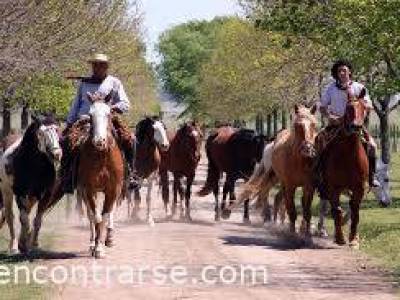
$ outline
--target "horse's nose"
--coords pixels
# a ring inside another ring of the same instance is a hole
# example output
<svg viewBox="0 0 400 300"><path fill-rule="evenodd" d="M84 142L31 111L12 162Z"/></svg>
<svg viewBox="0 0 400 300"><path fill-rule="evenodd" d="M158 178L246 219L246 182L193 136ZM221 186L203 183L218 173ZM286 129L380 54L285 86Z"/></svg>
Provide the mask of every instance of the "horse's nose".
<svg viewBox="0 0 400 300"><path fill-rule="evenodd" d="M101 150L106 148L106 139L104 138L96 138L95 140L94 138L94 143L95 147Z"/></svg>
<svg viewBox="0 0 400 300"><path fill-rule="evenodd" d="M53 152L54 157L56 161L61 161L62 157L62 150L60 149L55 149Z"/></svg>

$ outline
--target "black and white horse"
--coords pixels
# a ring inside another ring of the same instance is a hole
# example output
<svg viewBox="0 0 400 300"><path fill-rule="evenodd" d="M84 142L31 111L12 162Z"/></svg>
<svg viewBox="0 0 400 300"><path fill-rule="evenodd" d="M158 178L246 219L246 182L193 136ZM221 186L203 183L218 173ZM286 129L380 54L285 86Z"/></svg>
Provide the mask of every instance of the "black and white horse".
<svg viewBox="0 0 400 300"><path fill-rule="evenodd" d="M18 249L22 252L27 252L31 246L38 247L38 237L43 215L47 210L56 179L56 163L61 160L62 152L59 142L58 126L52 117L36 117L23 136L7 149L1 157L0 162L0 184L1 190L4 200L4 214L7 221L10 232L10 239L9 252L16 253ZM21 230L18 245L16 239L14 227L13 200L13 195L15 195L20 214ZM33 224L34 231L31 236L29 215L32 208L38 202L38 208Z"/></svg>

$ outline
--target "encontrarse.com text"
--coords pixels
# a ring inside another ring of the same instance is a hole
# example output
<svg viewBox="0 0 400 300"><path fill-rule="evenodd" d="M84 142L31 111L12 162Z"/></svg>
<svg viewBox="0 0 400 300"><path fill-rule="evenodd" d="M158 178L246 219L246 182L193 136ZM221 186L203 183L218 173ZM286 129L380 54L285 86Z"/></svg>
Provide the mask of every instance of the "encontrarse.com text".
<svg viewBox="0 0 400 300"><path fill-rule="evenodd" d="M146 284L163 285L239 285L251 286L254 285L264 285L268 283L268 277L267 266L263 265L229 265L219 266L215 265L189 266L191 267L178 265L172 266L165 266L161 265L153 266L112 265L101 265L95 262L91 265L66 265L36 266L18 265L14 266L0 265L0 285L9 284L37 284L41 285L54 284L59 285L70 284L82 286L95 285L107 286L116 284L125 285L142 285Z"/></svg>

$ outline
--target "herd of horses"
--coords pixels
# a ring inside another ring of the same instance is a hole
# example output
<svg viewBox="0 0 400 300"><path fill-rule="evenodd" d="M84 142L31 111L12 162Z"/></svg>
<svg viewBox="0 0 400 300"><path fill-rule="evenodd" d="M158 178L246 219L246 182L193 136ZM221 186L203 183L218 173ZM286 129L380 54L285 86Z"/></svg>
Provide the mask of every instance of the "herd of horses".
<svg viewBox="0 0 400 300"><path fill-rule="evenodd" d="M274 187L278 188L274 203L274 220L276 221L278 211L289 216L290 231L294 232L297 215L294 200L295 190L301 186L303 190L302 204L303 216L300 231L306 238L311 238L311 206L315 190L321 195L320 230L322 234L326 210L330 201L335 224L335 242L342 245L346 242L342 232L343 214L340 204L340 195L345 192L350 194L351 222L349 240L351 246L358 247L357 230L360 204L366 192L366 183L368 176L368 160L358 135L365 114L359 101L348 102L343 125L326 149L317 149L318 133L317 129L316 108L295 106L291 128L282 130L274 139L269 140L251 130L223 126L212 131L206 140L205 147L208 163L206 182L197 195L201 197L213 193L215 197L215 220L219 221L221 217L229 218L232 209L244 203L243 221L250 222L249 207L250 200L257 199L257 207L261 208L266 221L270 219L269 191ZM62 155L60 143L59 125L54 119L35 117L23 136L9 136L3 140L4 151L0 160L1 215L0 227L6 220L10 231L10 253L27 252L32 248L38 247L38 239L43 217L59 200L58 187L61 183L57 171ZM110 106L101 98L89 97L92 103L89 114L73 125L86 128L86 136L72 139L80 158L76 174L78 200L85 204L90 226L90 251L93 258L105 257L105 247L114 246L114 231L113 212L123 199L128 198L128 215L133 218L138 218L141 200L139 187L129 188L126 181L126 168L120 145L111 121L113 116ZM147 181L146 220L151 225L155 225L152 213L152 188L159 179L166 216L170 218L176 215L179 196L180 218L192 221L190 201L195 174L200 160L204 134L197 122L186 122L175 132L166 129L163 123L155 118L146 117L137 124L132 140L136 147L135 168L141 181ZM14 196L20 215L21 231L17 242L14 226ZM246 182L237 198L235 194L235 182L243 178ZM323 184L315 184L315 167L317 159L321 169L320 180ZM38 207L31 231L29 214L36 203ZM173 201L170 205L169 173L173 174ZM219 182L225 172L221 205L219 201ZM186 187L182 188L182 178L186 178ZM97 197L97 193L104 193L104 198ZM229 204L225 203L229 194Z"/></svg>

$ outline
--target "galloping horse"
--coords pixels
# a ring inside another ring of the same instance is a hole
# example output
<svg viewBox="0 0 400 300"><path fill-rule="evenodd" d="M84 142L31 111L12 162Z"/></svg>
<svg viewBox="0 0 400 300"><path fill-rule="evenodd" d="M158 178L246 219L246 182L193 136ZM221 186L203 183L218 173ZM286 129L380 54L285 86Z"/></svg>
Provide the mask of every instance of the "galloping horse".
<svg viewBox="0 0 400 300"><path fill-rule="evenodd" d="M58 127L53 118L49 116L45 118L37 117L27 129L24 135L10 146L6 150L1 158L0 167L0 181L1 191L4 198L5 215L10 232L10 239L9 252L16 253L18 249L22 252L26 252L30 250L31 246L38 247L38 237L44 213L48 210L56 178L56 162L61 161L62 151L59 142ZM13 197L14 193L20 213L21 230L18 245L15 237L13 207ZM31 236L29 215L32 208L38 202L37 213L33 223L34 231Z"/></svg>
<svg viewBox="0 0 400 300"><path fill-rule="evenodd" d="M294 202L294 197L296 188L303 187L303 196L302 200L303 214L302 230L306 237L310 237L310 229L311 213L310 208L314 192L313 179L313 158L315 157L314 142L317 133L316 128L317 121L314 115L316 112L316 106L310 110L304 107L296 105L293 121L293 127L289 130L284 130L279 133L274 143L267 146L263 155L263 162L260 169L256 169L251 182L245 186L237 202L229 206L223 213L223 217L229 217L232 208L239 205L246 199L255 195L261 196L260 199L268 202L268 195L271 188L275 185L280 182L290 221L290 228L291 232L295 232L295 222L297 218L297 214Z"/></svg>
<svg viewBox="0 0 400 300"><path fill-rule="evenodd" d="M154 181L157 179L158 174L157 174L161 161L160 151L162 152L168 150L169 144L166 131L163 124L159 121L153 118L147 117L139 122L136 127L136 140L137 144L136 149L135 168L141 180L147 179L148 186L146 199L147 207L147 222L152 226L155 224L151 213L151 194ZM139 211L139 206L141 201L139 188L134 190L135 198L135 207L132 215L137 219ZM129 211L131 200L129 196L128 203Z"/></svg>
<svg viewBox="0 0 400 300"><path fill-rule="evenodd" d="M332 209L332 213L335 223L335 242L340 245L346 244L342 230L343 218L343 213L340 204L340 195L344 192L350 191L351 195L350 203L351 217L351 223L349 237L350 246L356 248L359 246L357 230L359 219L359 212L360 204L365 194L366 183L368 179L369 166L367 154L362 143L361 138L366 109L362 100L365 96L366 92L364 88L357 99L349 100L346 107L343 124L338 130L335 136L323 150L320 154L320 161L322 173L322 180L323 184L319 186L320 193L322 199L329 199Z"/></svg>
<svg viewBox="0 0 400 300"><path fill-rule="evenodd" d="M247 180L251 175L257 162L261 160L265 143L265 137L260 135L255 135L254 131L246 129L235 129L231 127L221 127L207 139L206 147L206 151L208 159L208 172L205 185L198 193L199 196L205 196L213 191L215 198L215 220L220 221L220 211L225 209L225 204L227 192L230 192L230 201L233 202L235 200L234 189L235 182L241 178ZM219 192L219 181L223 172L226 172L226 182L224 186L224 194L222 204L220 209L218 196ZM249 201L246 199L244 207L244 222L250 222L249 215Z"/></svg>
<svg viewBox="0 0 400 300"><path fill-rule="evenodd" d="M201 154L202 132L195 122L187 122L174 134L169 134L170 144L169 151L161 153L162 159L159 172L162 190L162 195L166 213L168 213L169 193L169 186L168 171L172 172L174 177L173 189L174 193L174 198L172 206L172 217L174 217L176 213L177 201L177 194L180 193L180 217L184 218L183 203L183 198L185 198L185 218L189 221L191 220L190 211L190 207L191 187L193 183L196 169L200 160ZM181 178L186 176L186 189L184 194L181 184Z"/></svg>
<svg viewBox="0 0 400 300"><path fill-rule="evenodd" d="M79 157L77 191L82 197L86 205L90 226L91 235L90 238L90 248L92 256L96 258L101 258L105 256L104 245L111 247L113 243L113 225L112 214L117 200L121 194L124 172L124 166L122 154L112 131L112 115L110 106L104 102L104 98L98 94L92 94L88 93L88 99L92 102L89 113L90 119L87 120L91 125L89 137L80 145L79 152ZM104 193L104 201L102 206L96 195L100 192ZM107 233L104 238L105 225L107 224Z"/></svg>

